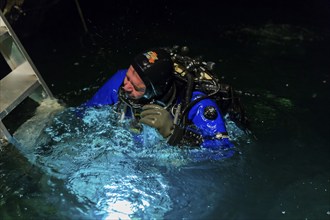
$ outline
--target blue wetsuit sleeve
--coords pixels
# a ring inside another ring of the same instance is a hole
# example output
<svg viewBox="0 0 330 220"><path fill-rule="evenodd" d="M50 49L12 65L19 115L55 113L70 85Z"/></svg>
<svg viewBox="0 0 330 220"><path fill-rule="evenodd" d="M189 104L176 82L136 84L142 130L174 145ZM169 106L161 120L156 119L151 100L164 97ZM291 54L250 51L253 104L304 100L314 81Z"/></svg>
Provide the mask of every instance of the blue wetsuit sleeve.
<svg viewBox="0 0 330 220"><path fill-rule="evenodd" d="M214 100L208 99L203 99L192 107L193 108L189 111L188 118L191 122L192 121L197 128L198 133L199 133L203 136L203 140L202 147L215 149L232 147L234 145L226 138L219 138L221 139L215 138L217 133L222 133L222 134L227 132L224 120L220 110L218 106ZM213 107L216 111L216 117L213 119L208 119L204 114L206 107ZM197 91L193 92L192 101L199 97L204 95L203 93Z"/></svg>
<svg viewBox="0 0 330 220"><path fill-rule="evenodd" d="M92 98L82 105L88 107L92 107L106 105L112 105L118 102L118 94L120 87L122 84L126 75L127 70L119 70L96 92Z"/></svg>

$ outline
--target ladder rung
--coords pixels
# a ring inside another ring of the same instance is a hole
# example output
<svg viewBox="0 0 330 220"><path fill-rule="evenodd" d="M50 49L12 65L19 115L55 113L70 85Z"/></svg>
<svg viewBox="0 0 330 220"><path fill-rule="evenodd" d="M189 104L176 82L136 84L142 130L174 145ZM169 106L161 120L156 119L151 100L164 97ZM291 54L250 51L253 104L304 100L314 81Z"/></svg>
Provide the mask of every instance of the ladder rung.
<svg viewBox="0 0 330 220"><path fill-rule="evenodd" d="M40 84L32 68L28 62L24 62L0 81L0 120L10 113L17 105L34 91Z"/></svg>
<svg viewBox="0 0 330 220"><path fill-rule="evenodd" d="M0 44L6 39L10 36L8 31L6 27L4 26L0 26Z"/></svg>

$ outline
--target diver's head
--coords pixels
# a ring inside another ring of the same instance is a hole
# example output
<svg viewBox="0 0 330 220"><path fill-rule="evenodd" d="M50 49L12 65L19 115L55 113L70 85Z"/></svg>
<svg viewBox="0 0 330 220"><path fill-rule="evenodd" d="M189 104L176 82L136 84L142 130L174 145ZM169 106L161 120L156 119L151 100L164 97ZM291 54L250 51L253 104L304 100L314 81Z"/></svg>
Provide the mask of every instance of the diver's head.
<svg viewBox="0 0 330 220"><path fill-rule="evenodd" d="M154 49L148 50L143 52L139 54L133 59L132 66L144 83L146 87L144 92L143 98L148 99L159 97L163 96L168 90L172 83L174 78L173 69L173 62L169 53L162 49Z"/></svg>
<svg viewBox="0 0 330 220"><path fill-rule="evenodd" d="M121 93L121 95L125 94L126 98L132 99L136 100L142 98L145 93L146 89L145 83L144 83L139 75L135 70L132 65L131 65L127 71L121 89L122 89L124 93Z"/></svg>

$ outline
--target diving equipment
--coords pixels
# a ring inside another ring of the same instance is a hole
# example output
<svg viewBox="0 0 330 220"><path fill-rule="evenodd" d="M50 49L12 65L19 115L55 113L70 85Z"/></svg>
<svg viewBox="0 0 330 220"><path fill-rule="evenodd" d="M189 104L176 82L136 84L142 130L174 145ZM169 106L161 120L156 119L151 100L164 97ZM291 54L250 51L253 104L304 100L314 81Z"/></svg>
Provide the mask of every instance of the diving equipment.
<svg viewBox="0 0 330 220"><path fill-rule="evenodd" d="M205 139L205 135L201 135L201 131L197 131L195 128L189 129L187 128L193 124L188 118L192 108L198 103L211 99L216 101L222 116L228 114L231 119L243 128L246 128L249 123L244 110L240 103L240 99L236 91L231 86L221 83L217 76L213 72L215 63L203 61L200 57L192 58L186 55L189 50L187 47L182 47L180 52L180 47L176 46L170 48L162 48L165 50L171 55L174 65L174 70L175 82L178 88L184 88L181 97L182 109L179 114L176 111L175 120L175 126L174 131L169 140L169 144L176 145L184 139L191 139L190 142L198 144L201 142L201 139ZM204 118L214 120L218 117L218 110L215 110L215 107L202 104L203 106L203 110ZM216 132L215 138L218 139L229 138L225 129L220 131ZM199 95L192 99L192 95L193 91L200 91Z"/></svg>

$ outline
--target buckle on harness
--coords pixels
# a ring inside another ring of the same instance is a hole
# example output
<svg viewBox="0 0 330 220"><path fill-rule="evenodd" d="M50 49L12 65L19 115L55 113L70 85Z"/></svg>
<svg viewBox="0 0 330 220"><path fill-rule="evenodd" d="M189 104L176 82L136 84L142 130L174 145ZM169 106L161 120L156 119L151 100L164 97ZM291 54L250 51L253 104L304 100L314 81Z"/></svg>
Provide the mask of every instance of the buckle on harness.
<svg viewBox="0 0 330 220"><path fill-rule="evenodd" d="M185 140L191 145L194 146L200 146L202 144L203 140L203 139L202 135L194 131L190 130L186 130L185 136Z"/></svg>
<svg viewBox="0 0 330 220"><path fill-rule="evenodd" d="M218 132L215 137L217 139L229 138L228 133L226 132L220 133L222 132Z"/></svg>

